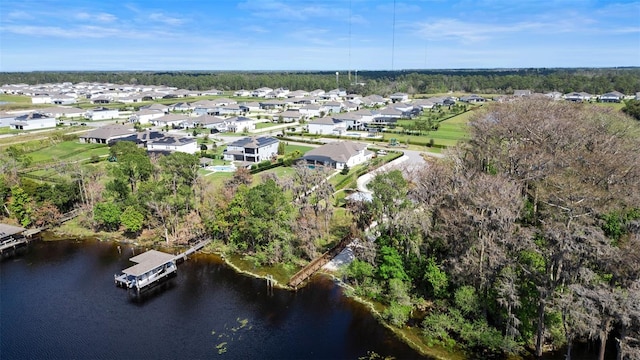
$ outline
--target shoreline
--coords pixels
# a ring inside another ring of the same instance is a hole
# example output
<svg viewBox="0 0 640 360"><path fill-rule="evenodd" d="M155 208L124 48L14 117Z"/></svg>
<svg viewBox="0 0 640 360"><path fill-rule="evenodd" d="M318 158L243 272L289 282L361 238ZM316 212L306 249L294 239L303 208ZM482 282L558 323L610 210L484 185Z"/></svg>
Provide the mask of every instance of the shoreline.
<svg viewBox="0 0 640 360"><path fill-rule="evenodd" d="M365 306L378 322L393 333L399 340L403 342L423 356L430 357L439 360L456 360L465 358L460 356L455 356L456 353L450 353L445 350L439 351L430 351L422 345L411 339L403 330L393 326L386 322L383 317L370 299L366 299L354 294L354 288L340 280L335 274L330 271L322 269L314 276L319 275L329 277L337 286L348 291L343 291L342 295L360 304ZM63 241L68 240L84 241L89 239L101 242L112 242L116 244L128 245L139 248L163 248L155 242L151 241L136 242L128 239L124 239L118 234L104 234L100 233L95 235L107 235L105 236L83 236L76 234L63 231L58 227L49 231L41 236L41 240L45 242ZM262 275L246 269L235 263L222 251L211 250L209 245L198 252L201 254L217 256L224 264L234 270L237 274L267 281L269 281L268 276L273 276L272 274ZM294 292L297 290L281 283L272 278L272 287L283 290ZM174 250L181 250L186 245L169 245L164 248Z"/></svg>

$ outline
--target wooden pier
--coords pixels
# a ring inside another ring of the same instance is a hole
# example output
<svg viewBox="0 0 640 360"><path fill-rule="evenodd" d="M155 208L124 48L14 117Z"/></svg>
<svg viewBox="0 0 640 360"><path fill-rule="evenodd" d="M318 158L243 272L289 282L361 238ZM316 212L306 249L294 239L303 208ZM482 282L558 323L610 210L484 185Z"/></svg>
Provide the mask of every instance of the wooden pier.
<svg viewBox="0 0 640 360"><path fill-rule="evenodd" d="M208 244L212 240L206 239L197 242L187 250L177 255L170 254L154 250L150 250L129 259L137 264L122 271L120 275L114 275L114 281L117 286L135 290L138 294L142 290L176 274L177 270L177 263L185 261L188 257Z"/></svg>
<svg viewBox="0 0 640 360"><path fill-rule="evenodd" d="M292 276L288 284L288 286L297 290L298 286L308 279L318 271L332 259L336 256L350 244L353 238L350 234L344 238L335 246L312 261L308 265Z"/></svg>

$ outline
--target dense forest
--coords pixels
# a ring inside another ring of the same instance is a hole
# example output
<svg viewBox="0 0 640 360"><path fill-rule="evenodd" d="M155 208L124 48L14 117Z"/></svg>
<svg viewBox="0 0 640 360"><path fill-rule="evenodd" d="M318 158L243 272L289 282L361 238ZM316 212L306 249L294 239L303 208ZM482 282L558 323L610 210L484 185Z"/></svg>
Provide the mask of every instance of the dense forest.
<svg viewBox="0 0 640 360"><path fill-rule="evenodd" d="M542 93L554 91L565 93L576 91L597 95L616 90L630 96L640 91L640 68L609 68L605 69L526 69L504 70L432 70L378 71L359 71L356 85L356 72L341 71L336 80L335 72L243 72L183 71L151 72L147 71L99 72L50 72L0 73L0 84L13 84L20 83L35 84L69 82L99 82L121 84L164 85L193 90L204 90L215 88L222 90L254 89L261 87L300 89L310 91L318 88L328 90L339 86L352 92L364 95L376 94L385 95L398 91L414 94L431 94L451 91L496 94L512 94L515 89L526 89Z"/></svg>
<svg viewBox="0 0 640 360"><path fill-rule="evenodd" d="M29 155L18 146L9 147L0 159L0 192L4 205L0 213L26 226L53 223L58 215L74 207L84 209L78 223L93 230L120 231L135 237L146 231L167 243L175 243L199 235L211 236L228 251L246 255L258 266L280 264L293 268L321 254L335 228L335 218L351 219L349 231L363 239L355 249L357 259L342 274L354 294L385 304L384 317L393 326L419 328L424 343L462 350L475 358L501 358L508 354L541 354L550 349L566 349L567 358L571 358L572 345L582 342L594 343L602 360L610 343L620 359L640 359L640 142L640 125L620 112L593 105L534 99L487 105L475 113L470 123L470 140L449 151L448 156L410 175L397 170L377 175L368 186L374 192L372 201L348 202L345 209L334 207L334 188L323 180L327 173L295 165L292 177L263 176L257 180L243 168L221 185L215 185L198 175L198 156L180 153L152 157L132 143L120 142L110 148L110 157L116 162L83 165L59 163L58 170L65 177L58 183L41 183L20 176L19 170L30 166ZM375 220L373 236L358 236Z"/></svg>
<svg viewBox="0 0 640 360"><path fill-rule="evenodd" d="M427 342L466 349L477 358L529 350L540 357L545 349L566 347L566 359L571 358L572 345L578 342L596 342L600 359L604 358L607 342L615 344L619 359L640 359L640 151L640 129L637 123L609 110L536 99L492 106L471 120L471 137L469 142L454 150L446 159L432 164L408 180L398 171L377 176L369 186L374 192L372 203L353 205L357 223L367 223L372 218L379 222L377 240L360 248L357 261L351 263L347 275L357 294L390 304L384 316L392 323L401 326L410 321L412 312L419 310L426 313L420 324Z"/></svg>

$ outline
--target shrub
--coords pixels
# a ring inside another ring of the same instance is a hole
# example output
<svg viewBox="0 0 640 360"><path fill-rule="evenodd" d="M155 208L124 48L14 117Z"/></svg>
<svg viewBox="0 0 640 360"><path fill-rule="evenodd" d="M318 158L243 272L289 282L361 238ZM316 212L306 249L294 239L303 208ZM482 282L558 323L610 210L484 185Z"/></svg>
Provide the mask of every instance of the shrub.
<svg viewBox="0 0 640 360"><path fill-rule="evenodd" d="M393 325L399 327L403 326L408 320L411 309L411 307L406 305L401 305L396 302L392 302L390 306L383 312L384 319Z"/></svg>

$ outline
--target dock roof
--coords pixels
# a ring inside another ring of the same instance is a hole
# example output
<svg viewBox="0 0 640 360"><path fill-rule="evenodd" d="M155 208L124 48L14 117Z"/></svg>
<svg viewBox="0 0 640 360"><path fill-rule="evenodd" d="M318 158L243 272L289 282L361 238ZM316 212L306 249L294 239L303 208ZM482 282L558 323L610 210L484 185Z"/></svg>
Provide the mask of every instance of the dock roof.
<svg viewBox="0 0 640 360"><path fill-rule="evenodd" d="M26 229L18 226L17 226L6 224L1 224L0 222L0 239L14 235L22 232Z"/></svg>
<svg viewBox="0 0 640 360"><path fill-rule="evenodd" d="M154 250L150 250L146 252L131 258L130 257L130 261L138 263L137 264L128 268L123 270L123 273L129 275L136 276L136 277L144 274L154 269L174 260L175 256L171 254L169 254Z"/></svg>

